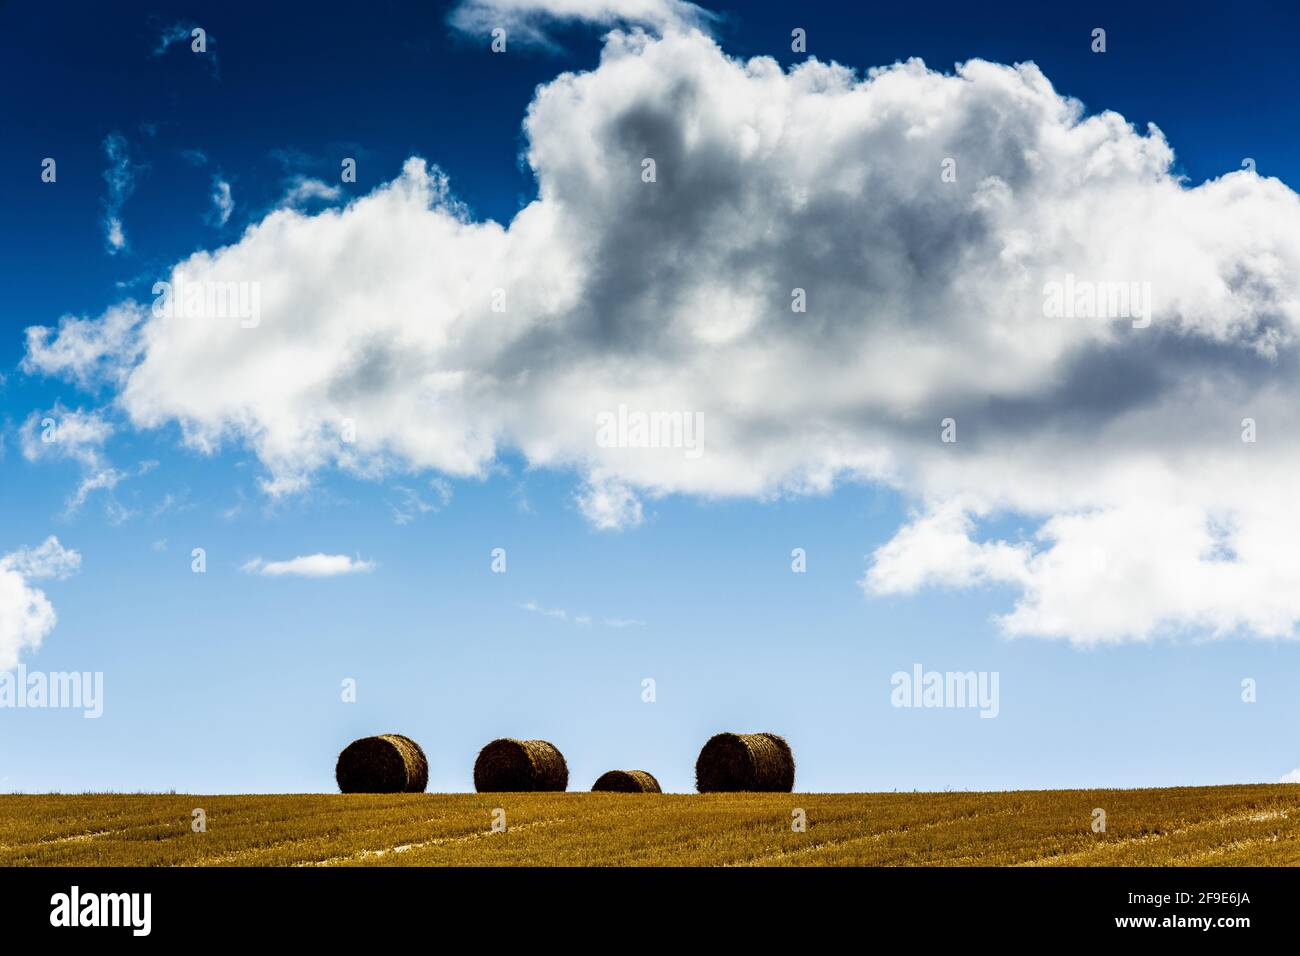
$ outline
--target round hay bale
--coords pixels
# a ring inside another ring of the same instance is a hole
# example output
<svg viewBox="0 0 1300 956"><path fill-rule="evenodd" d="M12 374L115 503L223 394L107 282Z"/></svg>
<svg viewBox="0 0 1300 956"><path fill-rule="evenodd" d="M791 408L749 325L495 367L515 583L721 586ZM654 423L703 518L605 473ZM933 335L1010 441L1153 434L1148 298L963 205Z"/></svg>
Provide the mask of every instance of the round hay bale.
<svg viewBox="0 0 1300 956"><path fill-rule="evenodd" d="M474 769L474 783L477 792L565 791L568 781L568 769L563 755L554 745L542 740L520 740L503 738L492 741L479 752Z"/></svg>
<svg viewBox="0 0 1300 956"><path fill-rule="evenodd" d="M386 734L362 738L352 742L340 753L336 766L336 780L342 793L375 793L424 792L428 781L428 764L425 754L415 741L400 734Z"/></svg>
<svg viewBox="0 0 1300 956"><path fill-rule="evenodd" d="M621 770L611 770L601 775L592 787L592 792L655 793L662 793L661 789L655 777L646 771L638 770L625 771Z"/></svg>
<svg viewBox="0 0 1300 956"><path fill-rule="evenodd" d="M710 738L701 751L696 763L696 783L698 792L756 791L761 792L791 792L794 784L795 766L791 749L783 738L772 733L749 734L721 733Z"/></svg>

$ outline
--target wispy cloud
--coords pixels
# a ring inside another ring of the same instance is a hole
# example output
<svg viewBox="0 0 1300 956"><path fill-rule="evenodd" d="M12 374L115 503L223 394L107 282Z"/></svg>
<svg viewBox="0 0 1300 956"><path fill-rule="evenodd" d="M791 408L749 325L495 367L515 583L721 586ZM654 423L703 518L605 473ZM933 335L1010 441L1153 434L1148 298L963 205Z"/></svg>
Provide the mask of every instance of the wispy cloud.
<svg viewBox="0 0 1300 956"><path fill-rule="evenodd" d="M707 30L717 15L694 4L680 0L464 0L450 13L449 22L453 28L466 33L485 34L496 28L506 29L508 37L525 45L554 49L556 45L550 33L554 28L575 24L587 24L599 27L642 26L656 31L700 29Z"/></svg>
<svg viewBox="0 0 1300 956"><path fill-rule="evenodd" d="M192 48L195 41L194 31L201 28L198 24L191 22L177 22L164 28L159 35L152 52L153 57L160 57L166 54L173 46L182 45L189 49L194 55L202 57L205 64L210 70L214 79L220 79L220 69L218 56L215 46L217 38L205 30L203 37L204 51L196 51Z"/></svg>
<svg viewBox="0 0 1300 956"><path fill-rule="evenodd" d="M338 185L330 185L319 179L298 175L289 180L286 190L279 203L280 207L297 208L313 201L324 201L329 202L338 200L343 193Z"/></svg>
<svg viewBox="0 0 1300 956"><path fill-rule="evenodd" d="M234 205L230 183L217 175L213 180L211 198L213 205L212 220L216 226L221 227L227 224L233 211Z"/></svg>
<svg viewBox="0 0 1300 956"><path fill-rule="evenodd" d="M398 497L396 501L390 501L394 523L405 526L422 515L437 512L450 503L452 496L452 489L449 483L441 479L432 479L430 485L438 500L434 503L427 500L416 490L407 486L398 485L393 488Z"/></svg>
<svg viewBox="0 0 1300 956"><path fill-rule="evenodd" d="M70 517L77 513L93 493L103 490L110 493L105 509L114 523L120 523L134 514L115 500L110 494L122 481L148 473L157 465L157 461L142 461L134 471L123 471L113 466L106 458L103 448L116 429L100 411L69 410L57 402L49 411L33 411L24 422L19 431L23 457L30 462L47 461L72 461L81 466L82 476L77 487L65 503L64 518Z"/></svg>
<svg viewBox="0 0 1300 956"><path fill-rule="evenodd" d="M114 255L127 248L127 239L121 216L121 209L134 190L139 176L143 168L132 161L127 140L121 133L113 131L103 141L103 149L109 164L103 175L109 189L104 201L105 214L103 220L106 243L109 254Z"/></svg>
<svg viewBox="0 0 1300 956"><path fill-rule="evenodd" d="M520 606L523 610L546 617L567 622L571 622L580 626L589 626L593 624L594 620L590 614L582 613L571 615L567 609L546 607L535 601L531 600ZM602 622L606 627L619 628L645 626L645 622L640 620L620 618L606 618Z"/></svg>
<svg viewBox="0 0 1300 956"><path fill-rule="evenodd" d="M522 605L523 609L532 613L538 614L543 616L567 621L569 617L567 610L560 608L547 608L540 605L535 601L531 600Z"/></svg>
<svg viewBox="0 0 1300 956"><path fill-rule="evenodd" d="M376 566L374 561L366 561L345 555L316 554L295 557L291 559L278 561L264 561L260 556L245 563L240 569L246 573L275 577L282 576L325 577L356 573L369 572Z"/></svg>

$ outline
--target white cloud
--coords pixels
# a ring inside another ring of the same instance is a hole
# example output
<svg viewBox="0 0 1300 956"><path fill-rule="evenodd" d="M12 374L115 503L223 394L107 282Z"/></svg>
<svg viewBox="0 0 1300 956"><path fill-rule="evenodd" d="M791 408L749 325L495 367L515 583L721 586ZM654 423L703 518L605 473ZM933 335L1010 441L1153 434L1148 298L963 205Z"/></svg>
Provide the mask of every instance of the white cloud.
<svg viewBox="0 0 1300 956"><path fill-rule="evenodd" d="M153 57L162 56L175 44L189 44L191 39L191 32L193 28L191 24L178 22L165 28L157 39L153 52Z"/></svg>
<svg viewBox="0 0 1300 956"><path fill-rule="evenodd" d="M137 334L146 310L132 300L111 306L97 320L66 315L59 319L57 329L41 326L26 328L26 351L21 367L24 372L66 378L76 382L84 388L101 381L118 381L138 355L142 346Z"/></svg>
<svg viewBox="0 0 1300 956"><path fill-rule="evenodd" d="M219 177L214 177L211 197L213 204L213 220L218 227L226 225L233 211L234 205L230 183Z"/></svg>
<svg viewBox="0 0 1300 956"><path fill-rule="evenodd" d="M141 168L131 160L127 141L123 135L112 131L103 142L103 148L110 165L103 174L109 189L104 201L105 213L104 222L106 246L110 254L115 254L127 248L127 240L120 216L121 209L134 190Z"/></svg>
<svg viewBox="0 0 1300 956"><path fill-rule="evenodd" d="M540 194L507 225L471 219L437 169L412 158L396 180L338 210L274 210L233 245L177 264L174 279L261 282L261 325L148 318L118 402L137 427L178 423L187 445L205 451L239 440L258 455L271 493L299 490L329 466L374 478L400 471L483 477L508 448L534 466L577 473L579 507L597 528L625 527L643 521L642 500L674 494L759 497L826 492L842 481L886 482L918 505L918 517L875 553L863 582L873 593L998 584L1014 593L1003 629L1092 643L1177 633L1291 635L1300 617L1299 510L1292 507L1300 428L1300 198L1281 182L1241 170L1192 188L1173 175L1173 152L1158 129L1137 130L1113 112L1087 116L1032 64L1010 67L973 60L946 76L912 61L858 75L812 59L785 73L772 59L732 60L704 35L669 31L662 39L612 32L596 70L565 74L538 89L523 125ZM1155 304L1151 323L1046 317L1043 288L1069 274L1093 281L1150 281ZM648 412L701 414L707 438L703 453L595 441L596 416L621 406ZM1024 535L978 534L1008 514L1029 529ZM940 442L940 421L957 419L958 442ZM358 421L356 442L341 442L338 421ZM1239 440L1245 417L1258 422L1258 442ZM655 159L656 182L642 181L643 159ZM940 179L946 158L956 159L956 182ZM791 311L796 289L805 292L807 312Z"/></svg>
<svg viewBox="0 0 1300 956"><path fill-rule="evenodd" d="M205 31L204 38L205 50L200 53L193 50L194 37L193 32L198 25L191 22L178 22L164 28L158 37L151 56L160 57L167 53L173 46L180 46L188 53L199 57L206 64L214 78L220 79L219 61L216 48L216 37Z"/></svg>
<svg viewBox="0 0 1300 956"><path fill-rule="evenodd" d="M390 502L394 524L405 525L425 514L438 512L450 503L453 493L451 484L441 479L433 479L429 484L438 501L435 503L428 500L416 489L403 485L395 485L393 490L398 498Z"/></svg>
<svg viewBox="0 0 1300 956"><path fill-rule="evenodd" d="M0 566L29 578L40 579L48 578L65 579L80 569L81 555L77 551L63 548L55 536L50 536L40 545L34 548L21 548L0 558Z"/></svg>
<svg viewBox="0 0 1300 956"><path fill-rule="evenodd" d="M331 202L336 201L342 196L342 189L337 185L330 185L319 179L297 175L289 179L286 190L280 201L280 208L296 208L304 206L314 200Z"/></svg>
<svg viewBox="0 0 1300 956"><path fill-rule="evenodd" d="M1284 775L1278 782L1281 783L1300 783L1300 767Z"/></svg>
<svg viewBox="0 0 1300 956"><path fill-rule="evenodd" d="M658 31L700 29L706 28L716 15L694 4L680 0L464 0L453 11L449 19L453 27L466 33L487 34L495 28L506 28L509 38L531 45L550 46L554 43L546 30L554 25L568 23L585 23L606 27L625 25L646 26Z"/></svg>
<svg viewBox="0 0 1300 956"><path fill-rule="evenodd" d="M103 449L116 430L101 411L70 410L57 403L51 410L31 412L19 430L23 455L29 462L66 460L75 462L81 467L82 475L77 487L66 501L65 517L73 516L96 490L110 492L104 508L114 524L119 524L135 514L115 500L111 493L121 482L147 473L157 466L157 461L143 461L131 472L123 471L109 464Z"/></svg>
<svg viewBox="0 0 1300 956"><path fill-rule="evenodd" d="M19 431L23 455L28 461L49 460L73 460L87 469L100 469L104 464L103 451L104 445L114 432L114 426L98 411L84 411L79 408L70 410L58 403L47 411L34 411L28 417Z"/></svg>
<svg viewBox="0 0 1300 956"><path fill-rule="evenodd" d="M535 601L529 601L522 605L524 610L543 616L557 619L567 621L569 617L567 610L562 608L547 608L540 605ZM590 618L585 615L580 616L589 622Z"/></svg>
<svg viewBox="0 0 1300 956"><path fill-rule="evenodd" d="M593 617L586 613L579 613L571 616L568 610L563 608L549 608L531 600L520 606L525 610L538 615L567 622L571 621L578 626L587 627L593 624ZM605 618L602 623L606 626L618 629L645 626L645 622L640 620L621 618Z"/></svg>
<svg viewBox="0 0 1300 956"><path fill-rule="evenodd" d="M620 530L639 526L643 520L642 504L633 490L624 483L617 480L606 478L595 478L584 485L577 493L577 503L582 513L593 526L601 530Z"/></svg>
<svg viewBox="0 0 1300 956"><path fill-rule="evenodd" d="M51 536L37 548L20 550L0 556L0 671L6 671L18 665L22 653L35 650L55 627L57 616L44 592L30 584L33 579L66 577L79 568L81 559L79 552L63 548L56 537Z"/></svg>
<svg viewBox="0 0 1300 956"><path fill-rule="evenodd" d="M1026 565L1031 555L1029 545L1011 545L1004 542L976 543L970 539L973 523L971 517L956 504L947 502L906 526L874 553L872 566L864 583L870 592L881 594L907 593L934 584L965 587L986 583L1022 583L1027 576Z"/></svg>
<svg viewBox="0 0 1300 956"><path fill-rule="evenodd" d="M365 561L345 555L316 554L295 557L287 560L268 562L259 557L246 562L240 569L246 573L268 576L285 576L324 577L372 571L375 566L374 561Z"/></svg>

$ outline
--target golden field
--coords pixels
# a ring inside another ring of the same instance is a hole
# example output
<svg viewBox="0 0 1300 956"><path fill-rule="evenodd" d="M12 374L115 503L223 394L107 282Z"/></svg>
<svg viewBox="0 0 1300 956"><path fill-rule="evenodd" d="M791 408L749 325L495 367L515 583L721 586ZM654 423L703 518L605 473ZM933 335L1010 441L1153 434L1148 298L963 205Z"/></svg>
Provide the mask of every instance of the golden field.
<svg viewBox="0 0 1300 956"><path fill-rule="evenodd" d="M0 796L0 866L53 865L208 865L221 866L486 865L881 865L1300 865L1300 784L1165 789L849 794L762 794L652 795L565 793L348 795L233 795L113 794ZM1106 812L1106 833L1092 832L1094 807ZM506 832L491 832L494 809L505 810ZM192 831L194 809L205 812L207 832ZM806 832L792 830L795 809L806 812Z"/></svg>

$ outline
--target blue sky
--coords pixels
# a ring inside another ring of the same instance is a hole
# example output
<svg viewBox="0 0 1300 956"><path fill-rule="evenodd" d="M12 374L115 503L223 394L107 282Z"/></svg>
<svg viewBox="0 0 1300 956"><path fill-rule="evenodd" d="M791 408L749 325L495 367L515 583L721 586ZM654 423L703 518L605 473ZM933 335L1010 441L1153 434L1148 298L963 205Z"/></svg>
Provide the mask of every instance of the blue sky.
<svg viewBox="0 0 1300 956"><path fill-rule="evenodd" d="M779 731L794 745L800 790L828 791L1193 785L1276 780L1300 765L1300 666L1294 640L1233 605L1157 610L1158 632L1096 639L1010 632L999 620L1021 600L1020 578L978 567L936 588L863 588L873 554L916 518L924 482L841 475L825 489L775 471L768 481L639 472L617 477L640 494L641 520L603 529L581 497L594 472L570 455L543 460L549 434L502 441L476 476L455 475L395 453L381 475L325 463L291 494L267 492L268 456L249 435L229 430L213 452L188 444L176 412L148 424L123 400L124 379L48 375L23 364L28 326L54 327L66 314L94 319L128 297L147 303L152 285L194 252L232 245L306 180L337 192L299 203L300 219L338 208L397 178L411 155L438 164L470 221L508 223L539 195L521 124L540 83L598 66L606 23L548 24L554 45L490 53L487 37L449 27L450 4L383 3L331 17L317 6L69 4L60 12L17 3L0 5L1 177L0 309L0 556L55 537L81 557L76 574L37 581L59 621L21 661L30 670L104 672L104 716L87 721L78 710L0 709L0 791L332 791L335 754L354 737L395 730L419 740L430 759L430 790L469 790L476 750L495 736L545 737L566 753L575 790L612 768L646 768L670 791L691 790L697 749L717 730ZM941 4L873 11L755 2L720 12L711 33L729 57L774 56L785 69L805 59L790 50L790 29L806 28L809 53L861 72L916 56L940 72L972 57L1007 64L1033 60L1059 93L1163 131L1187 190L1237 170L1248 156L1279 191L1300 181L1294 40L1300 16L1284 5L1151 9L1102 4L1077 12ZM910 709L891 706L891 675L920 663L926 670L997 672L1001 694L996 720L962 708ZM96 411L114 432L84 458L24 452L24 425L52 409ZM1115 502L976 507L978 534L1018 548L1048 519ZM259 574L246 566L317 554L348 555L369 569L325 578ZM112 199L106 141L124 143L130 189ZM207 29L207 54L159 42L176 24ZM1057 441L1075 422L1068 404L1040 427ZM72 500L87 477L110 469L116 485ZM758 472L775 443L731 449ZM126 245L112 250L103 222L119 216ZM339 182L339 156L357 158L356 183ZM226 222L212 196L226 182L234 203ZM1107 53L1089 51L1092 27L1107 29ZM40 181L42 158L57 158L57 183ZM207 573L191 573L191 549L206 549ZM791 573L791 549L806 549L807 573ZM507 573L491 572L492 549L507 549ZM341 681L357 680L357 702L340 701ZM1257 680L1258 701L1243 703L1241 681ZM1292 375L1284 341L1275 374ZM642 701L643 679L655 680L656 701ZM1294 286L1272 298L1286 314Z"/></svg>

